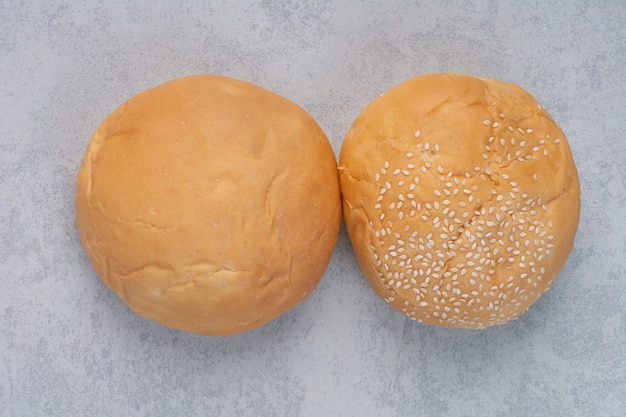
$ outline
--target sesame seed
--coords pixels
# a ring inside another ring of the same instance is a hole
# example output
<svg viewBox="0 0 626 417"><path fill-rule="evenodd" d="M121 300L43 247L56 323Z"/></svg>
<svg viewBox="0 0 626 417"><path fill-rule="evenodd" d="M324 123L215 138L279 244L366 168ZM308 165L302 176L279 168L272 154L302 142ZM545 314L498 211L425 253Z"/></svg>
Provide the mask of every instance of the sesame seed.
<svg viewBox="0 0 626 417"><path fill-rule="evenodd" d="M414 134L415 138L419 138L420 136L420 130L416 130Z"/></svg>
<svg viewBox="0 0 626 417"><path fill-rule="evenodd" d="M490 121L486 119L484 121L483 119L483 124L487 126L490 125Z"/></svg>

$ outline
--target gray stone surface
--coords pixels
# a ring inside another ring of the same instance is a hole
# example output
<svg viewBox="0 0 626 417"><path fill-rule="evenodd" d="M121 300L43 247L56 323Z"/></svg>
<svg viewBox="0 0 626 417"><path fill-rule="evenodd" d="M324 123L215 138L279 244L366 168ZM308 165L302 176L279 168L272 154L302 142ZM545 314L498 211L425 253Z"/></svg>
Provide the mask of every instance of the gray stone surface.
<svg viewBox="0 0 626 417"><path fill-rule="evenodd" d="M624 2L514 1L235 1L107 1L0 1L0 399L0 416L415 416L624 416L626 408L626 70L626 6ZM582 192L582 213L574 250L553 288L519 320L482 331L447 330L408 321L377 298L361 275L344 228L333 257L320 286L305 302L268 325L241 335L224 338L203 337L171 330L134 315L95 275L78 240L73 210L74 181L88 138L102 119L130 95L173 78L197 73L217 73L254 82L292 99L310 112L326 132L337 154L350 124L365 105L389 87L415 75L441 71L455 71L515 82L532 93L545 105L567 134L579 169Z"/></svg>

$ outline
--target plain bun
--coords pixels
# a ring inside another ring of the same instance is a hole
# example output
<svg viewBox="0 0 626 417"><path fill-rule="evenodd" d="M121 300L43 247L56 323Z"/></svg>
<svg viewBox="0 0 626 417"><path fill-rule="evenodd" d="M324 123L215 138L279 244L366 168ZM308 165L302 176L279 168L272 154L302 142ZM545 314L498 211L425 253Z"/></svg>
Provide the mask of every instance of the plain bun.
<svg viewBox="0 0 626 417"><path fill-rule="evenodd" d="M324 273L337 239L341 216L341 204L336 159L325 134L309 114L289 100L253 84L220 76L203 75L176 79L132 97L105 119L92 136L78 174L75 207L80 238L95 270L104 283L138 314L172 328L207 335L228 335L253 329L279 316L306 298L316 286Z"/></svg>
<svg viewBox="0 0 626 417"><path fill-rule="evenodd" d="M417 77L395 86L367 106L354 122L342 147L339 164L345 223L362 270L375 292L394 308L413 319L436 325L467 328L481 328L504 323L519 316L548 289L563 266L572 248L578 223L580 190L576 168L565 135L539 102L520 87L505 82L457 74L430 74Z"/></svg>

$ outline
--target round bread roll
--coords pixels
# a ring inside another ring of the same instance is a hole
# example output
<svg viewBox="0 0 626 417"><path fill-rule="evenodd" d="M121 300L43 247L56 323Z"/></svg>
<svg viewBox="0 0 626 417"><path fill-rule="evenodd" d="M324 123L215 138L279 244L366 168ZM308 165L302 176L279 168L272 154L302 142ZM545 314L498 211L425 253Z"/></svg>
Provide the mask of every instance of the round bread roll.
<svg viewBox="0 0 626 417"><path fill-rule="evenodd" d="M547 290L563 266L572 248L579 217L580 190L576 168L565 135L540 103L519 87L505 82L455 74L429 74L414 78L394 87L368 105L354 122L342 146L339 166L345 223L362 271L377 294L392 307L413 319L435 325L477 329L504 323L518 317Z"/></svg>
<svg viewBox="0 0 626 417"><path fill-rule="evenodd" d="M80 238L95 270L104 283L138 314L172 328L205 335L229 335L253 329L275 318L295 306L309 295L324 274L336 242L341 219L341 202L336 159L326 136L311 116L291 101L256 85L220 76L202 75L174 80L136 95L123 104L103 121L91 138L78 174L75 207Z"/></svg>

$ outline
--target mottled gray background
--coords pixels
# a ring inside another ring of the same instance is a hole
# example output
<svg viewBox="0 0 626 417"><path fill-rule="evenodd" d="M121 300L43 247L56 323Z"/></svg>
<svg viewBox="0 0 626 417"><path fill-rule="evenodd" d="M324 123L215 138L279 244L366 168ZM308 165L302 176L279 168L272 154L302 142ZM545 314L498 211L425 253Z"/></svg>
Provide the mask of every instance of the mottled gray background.
<svg viewBox="0 0 626 417"><path fill-rule="evenodd" d="M626 416L626 3L619 1L584 2L562 1L245 1L136 1L0 1L0 416L473 416ZM396 83L421 73L453 71L507 80L525 87L546 106L567 134L579 169L582 192L581 222L572 255L552 289L518 321L479 332L431 327L408 321L377 298L361 276L344 229L324 279L309 299L272 323L248 333L226 338L203 337L171 330L133 315L96 277L78 240L73 211L74 181L83 151L93 130L106 115L132 94L175 77L201 73L217 73L258 83L299 103L319 121L337 152L353 119L369 101Z"/></svg>

